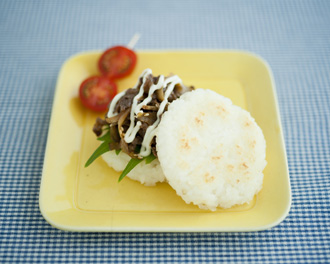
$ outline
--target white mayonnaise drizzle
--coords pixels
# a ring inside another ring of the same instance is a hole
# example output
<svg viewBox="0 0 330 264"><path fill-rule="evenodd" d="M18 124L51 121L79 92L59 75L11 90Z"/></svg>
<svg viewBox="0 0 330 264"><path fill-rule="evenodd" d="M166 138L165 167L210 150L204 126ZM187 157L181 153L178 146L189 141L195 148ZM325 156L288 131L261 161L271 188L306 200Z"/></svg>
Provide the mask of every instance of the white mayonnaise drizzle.
<svg viewBox="0 0 330 264"><path fill-rule="evenodd" d="M146 69L139 77L137 82L134 88L137 88L140 82L140 78L142 78L142 83L140 87L139 92L133 99L133 101L130 113L130 125L125 135L124 139L126 143L131 143L134 139L141 126L141 122L139 120L135 125L135 118L141 111L142 107L148 104L152 100L152 96L155 91L159 89L164 89L168 84L168 86L165 92L164 99L161 103L159 108L157 112L157 117L156 121L152 125L147 128L146 133L143 140L141 149L139 155L143 157L148 156L151 152L151 142L157 131L157 127L160 122L160 117L163 113L168 102L168 99L174 88L176 84L182 83L181 79L175 75L170 77L165 80L164 76L160 74L157 84L152 84L149 90L148 95L142 102L138 104L138 99L142 97L144 92L144 86L148 76L153 73L151 69ZM115 106L119 100L125 93L125 91L116 95L113 99L109 107L107 117L113 117L118 113L114 113Z"/></svg>
<svg viewBox="0 0 330 264"><path fill-rule="evenodd" d="M142 106L140 103L138 108L138 99L142 97L144 92L144 88L143 87L147 79L147 76L153 72L149 69L146 69L141 75L139 78L137 83L134 88L138 88L137 87L139 83L139 79L142 77L143 78L142 83L140 87L139 93L133 98L133 102L131 107L130 118L130 125L127 131L126 132L124 139L125 139L126 143L131 143L134 139L136 135L142 124L139 120L135 126L135 117L138 113L141 110Z"/></svg>
<svg viewBox="0 0 330 264"><path fill-rule="evenodd" d="M116 105L119 100L125 93L125 91L122 92L117 94L112 100L110 104L109 109L107 115L108 118L110 118L118 114L119 113L114 113L114 109Z"/></svg>
<svg viewBox="0 0 330 264"><path fill-rule="evenodd" d="M144 157L144 156L148 156L151 152L151 145L150 147L151 142L157 131L157 127L160 122L160 117L163 113L168 102L168 98L172 92L176 84L181 83L181 79L177 76L176 75L170 77L166 79L161 88L165 87L169 84L165 92L164 99L161 103L159 108L157 112L157 117L156 121L152 125L147 128L145 136L144 136L140 152L140 155Z"/></svg>

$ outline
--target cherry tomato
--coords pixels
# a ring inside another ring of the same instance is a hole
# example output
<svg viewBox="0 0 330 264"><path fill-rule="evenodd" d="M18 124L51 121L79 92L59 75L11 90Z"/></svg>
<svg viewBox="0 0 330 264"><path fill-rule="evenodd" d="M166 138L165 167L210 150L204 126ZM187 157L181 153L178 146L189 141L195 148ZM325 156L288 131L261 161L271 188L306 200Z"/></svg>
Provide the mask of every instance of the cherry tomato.
<svg viewBox="0 0 330 264"><path fill-rule="evenodd" d="M136 64L137 58L136 54L132 50L127 48L123 46L114 46L114 47L107 49L101 56L98 62L98 68L102 74L107 76L112 79L119 79L124 77L130 74L133 70Z"/></svg>
<svg viewBox="0 0 330 264"><path fill-rule="evenodd" d="M83 105L88 108L94 111L106 111L110 102L117 93L117 86L115 83L105 76L92 76L83 81L80 86L79 93L80 98Z"/></svg>

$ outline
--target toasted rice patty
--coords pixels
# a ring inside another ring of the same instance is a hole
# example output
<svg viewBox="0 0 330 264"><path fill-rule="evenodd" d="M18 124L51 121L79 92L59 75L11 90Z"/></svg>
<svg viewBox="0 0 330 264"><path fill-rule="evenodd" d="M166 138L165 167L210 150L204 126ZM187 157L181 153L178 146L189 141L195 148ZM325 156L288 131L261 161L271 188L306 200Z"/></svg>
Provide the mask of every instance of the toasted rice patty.
<svg viewBox="0 0 330 264"><path fill-rule="evenodd" d="M162 117L156 136L158 157L165 176L169 183L183 199L187 203L193 203L203 209L214 210L218 207L227 208L237 204L241 204L251 201L256 193L262 188L263 176L262 172L266 165L265 155L266 143L262 131L248 112L241 108L232 104L231 100L209 90L198 89L184 95L172 103Z"/></svg>
<svg viewBox="0 0 330 264"><path fill-rule="evenodd" d="M146 186L154 186L157 182L161 182L165 181L165 177L160 166L159 161L156 159L149 164L146 164L144 160L140 163L127 175L130 179L138 181ZM118 156L114 151L103 153L102 157L107 164L115 170L119 172L123 171L127 164L131 159L126 153L120 152Z"/></svg>

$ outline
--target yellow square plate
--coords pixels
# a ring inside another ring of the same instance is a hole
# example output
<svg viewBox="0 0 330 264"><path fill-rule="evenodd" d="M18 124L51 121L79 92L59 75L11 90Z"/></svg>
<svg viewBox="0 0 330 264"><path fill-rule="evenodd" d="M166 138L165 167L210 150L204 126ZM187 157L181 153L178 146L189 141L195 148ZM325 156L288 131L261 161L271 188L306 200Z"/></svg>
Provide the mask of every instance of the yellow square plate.
<svg viewBox="0 0 330 264"><path fill-rule="evenodd" d="M83 108L78 98L78 88L83 79L97 73L96 63L101 52L89 52L77 55L71 58L63 65L58 78L46 149L40 194L40 208L44 217L51 225L64 230L93 232L98 231L150 232L183 231L251 231L267 229L280 223L290 211L291 195L287 163L274 85L270 69L262 59L249 53L236 51L139 51L138 56L138 63L132 75L118 82L119 91L133 86L141 72L146 68L152 68L154 75L176 73L186 85L193 85L197 88L208 88L229 97L234 103L249 111L263 130L267 144L267 158L268 164L264 172L264 182L262 190L251 203L225 210L221 209L214 212L200 210L195 206L185 204L165 182L154 187L146 187L125 177L121 183L117 183L119 174L107 166L100 157L90 167L84 168L85 162L99 144L91 130L96 117L104 114L97 114Z"/></svg>

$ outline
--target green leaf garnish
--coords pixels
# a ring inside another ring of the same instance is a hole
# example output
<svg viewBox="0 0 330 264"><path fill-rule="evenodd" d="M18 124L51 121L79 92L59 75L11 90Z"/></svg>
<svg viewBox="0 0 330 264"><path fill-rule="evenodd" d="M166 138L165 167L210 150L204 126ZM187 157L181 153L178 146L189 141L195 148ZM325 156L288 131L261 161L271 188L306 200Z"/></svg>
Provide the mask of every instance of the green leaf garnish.
<svg viewBox="0 0 330 264"><path fill-rule="evenodd" d="M94 152L87 161L85 165L85 167L87 167L97 158L103 154L111 150L109 148L109 143L105 141L94 151Z"/></svg>
<svg viewBox="0 0 330 264"><path fill-rule="evenodd" d="M103 135L97 138L97 140L102 141L104 141L110 143L111 140L110 131L107 132Z"/></svg>
<svg viewBox="0 0 330 264"><path fill-rule="evenodd" d="M110 151L109 144L113 140L111 139L110 130L106 128L108 128L108 126L107 125L104 129L103 127L103 131L108 131L96 139L103 142L94 152L90 157L85 164L85 167L87 167L96 159L103 154L109 151Z"/></svg>
<svg viewBox="0 0 330 264"><path fill-rule="evenodd" d="M133 168L134 168L141 162L146 158L140 159L138 159L132 158L128 163L125 168L122 172L118 180L119 183Z"/></svg>
<svg viewBox="0 0 330 264"><path fill-rule="evenodd" d="M146 164L148 164L152 162L152 161L156 159L156 158L152 153L146 157L145 158Z"/></svg>
<svg viewBox="0 0 330 264"><path fill-rule="evenodd" d="M109 129L106 128L102 130L107 132L97 138L98 139L96 140L103 141L90 157L85 164L85 167L88 167L92 162L103 154L109 151L110 151L109 143L113 142L112 141ZM132 158L128 163L125 168L122 172L118 180L119 183L130 171L131 171L140 163L145 160L146 164L148 164L152 162L156 158L152 153L146 157L144 157L141 159ZM136 154L140 152L141 146L137 145L135 150ZM116 149L115 152L118 156L121 151L121 149Z"/></svg>
<svg viewBox="0 0 330 264"><path fill-rule="evenodd" d="M128 163L125 168L122 172L118 180L119 183L130 171L131 171L140 163L145 160L146 164L148 164L152 162L156 158L152 153L146 157L144 157L141 159L132 158Z"/></svg>

